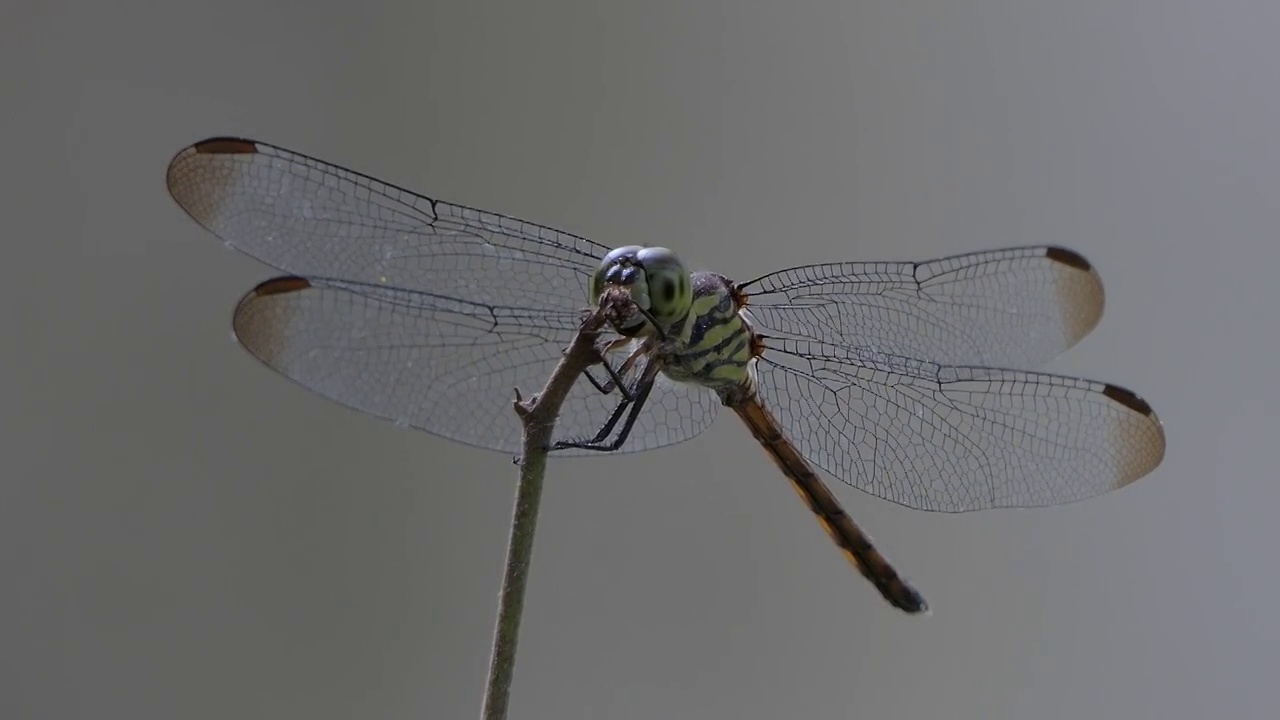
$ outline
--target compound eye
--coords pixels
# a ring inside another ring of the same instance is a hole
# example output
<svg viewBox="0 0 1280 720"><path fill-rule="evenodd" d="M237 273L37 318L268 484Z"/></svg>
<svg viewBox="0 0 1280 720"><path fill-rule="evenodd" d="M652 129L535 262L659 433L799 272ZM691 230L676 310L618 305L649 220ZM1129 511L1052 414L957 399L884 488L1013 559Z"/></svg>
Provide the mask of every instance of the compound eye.
<svg viewBox="0 0 1280 720"><path fill-rule="evenodd" d="M646 247L638 253L636 260L644 270L647 282L651 313L663 324L674 323L684 318L692 304L692 292L689 274L675 254L667 248L659 247Z"/></svg>
<svg viewBox="0 0 1280 720"><path fill-rule="evenodd" d="M595 306L599 301L600 295L604 292L606 285L606 276L616 267L637 262L637 257L643 249L641 246L634 245L620 247L610 251L600 262L595 273L590 281L588 290L590 303Z"/></svg>

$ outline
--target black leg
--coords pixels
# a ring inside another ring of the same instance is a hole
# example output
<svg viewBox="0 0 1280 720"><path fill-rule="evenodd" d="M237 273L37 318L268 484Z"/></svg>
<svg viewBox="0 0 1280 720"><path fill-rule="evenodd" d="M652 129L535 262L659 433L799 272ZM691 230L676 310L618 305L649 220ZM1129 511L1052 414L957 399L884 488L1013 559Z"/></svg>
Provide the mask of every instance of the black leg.
<svg viewBox="0 0 1280 720"><path fill-rule="evenodd" d="M602 357L601 362L609 376L609 380L602 382L596 379L590 372L590 368L584 369L583 374L594 388L602 394L611 394L616 388L625 399L629 401L635 398L627 388L625 382L618 372L612 366L607 359Z"/></svg>
<svg viewBox="0 0 1280 720"><path fill-rule="evenodd" d="M630 393L631 397L624 397L596 436L586 441L559 441L552 446L551 450L575 448L607 452L616 451L627 439L642 408L647 400L656 379L658 364L651 359L646 366L643 374L635 389ZM629 405L631 410L619 434L612 442L606 443L605 439L610 435Z"/></svg>
<svg viewBox="0 0 1280 720"><path fill-rule="evenodd" d="M633 305L634 309L638 311L648 322L660 341L666 341L666 334L651 313L644 309L637 306Z"/></svg>
<svg viewBox="0 0 1280 720"><path fill-rule="evenodd" d="M582 447L586 445L599 445L611 433L613 428L626 410L636 399L635 395L627 391L622 385L618 385L622 398L604 425L592 439L581 443L565 441L556 443L551 449L563 449L567 447Z"/></svg>
<svg viewBox="0 0 1280 720"><path fill-rule="evenodd" d="M626 388L626 383L620 375L629 371L637 356L633 352L616 370L611 364L608 359L610 351L619 344L619 341L606 341L596 347L598 362L603 365L610 379L603 382L599 380L590 372L590 368L584 369L583 373L591 385L599 392L606 395L611 394L615 388L620 389L624 397L629 400L635 399Z"/></svg>
<svg viewBox="0 0 1280 720"><path fill-rule="evenodd" d="M656 379L651 377L644 385L637 394L636 400L632 405L632 410L618 435L612 443L591 448L609 452L616 451L628 438L638 417L639 412L644 406Z"/></svg>
<svg viewBox="0 0 1280 720"><path fill-rule="evenodd" d="M570 448L595 449L601 449L601 445L611 432L628 407L634 403L629 398L623 400L616 406L609 419L592 439L581 441L556 441L549 450L560 450Z"/></svg>

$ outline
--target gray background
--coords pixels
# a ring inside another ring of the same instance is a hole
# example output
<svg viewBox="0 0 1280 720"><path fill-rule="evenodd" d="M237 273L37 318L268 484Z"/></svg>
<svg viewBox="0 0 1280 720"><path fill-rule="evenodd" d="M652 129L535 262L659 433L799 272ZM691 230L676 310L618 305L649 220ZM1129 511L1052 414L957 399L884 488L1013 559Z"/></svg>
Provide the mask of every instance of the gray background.
<svg viewBox="0 0 1280 720"><path fill-rule="evenodd" d="M785 265L837 259L917 259L1003 245L1056 242L1081 250L1100 268L1109 296L1103 324L1051 369L1125 384L1150 399L1164 420L1170 446L1164 466L1132 488L1071 507L944 517L901 509L845 488L849 507L936 608L930 619L901 616L849 569L731 415L694 442L646 455L556 462L546 495L513 700L513 718L1144 718L1273 717L1280 634L1276 621L1275 353L1280 103L1280 4L1167 0L804 3L376 2L7 2L0 13L3 245L3 478L0 488L0 716L7 718L463 718L477 715L515 477L510 459L394 428L311 395L260 366L229 339L230 308L243 291L273 272L224 248L186 218L164 192L163 168L178 148L211 134L241 134L281 144L441 197L525 217L615 244L664 242L692 262L741 278Z"/></svg>

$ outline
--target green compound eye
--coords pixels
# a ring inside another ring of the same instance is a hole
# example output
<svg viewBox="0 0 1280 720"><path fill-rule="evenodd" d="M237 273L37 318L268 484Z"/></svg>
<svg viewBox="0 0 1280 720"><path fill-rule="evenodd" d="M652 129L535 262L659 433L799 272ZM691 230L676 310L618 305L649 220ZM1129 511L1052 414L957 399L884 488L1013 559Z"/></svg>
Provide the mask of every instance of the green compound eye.
<svg viewBox="0 0 1280 720"><path fill-rule="evenodd" d="M687 316L692 304L692 294L688 271L672 251L662 247L648 247L639 251L636 256L637 263L643 268L648 287L649 310L659 324L665 327L677 322Z"/></svg>

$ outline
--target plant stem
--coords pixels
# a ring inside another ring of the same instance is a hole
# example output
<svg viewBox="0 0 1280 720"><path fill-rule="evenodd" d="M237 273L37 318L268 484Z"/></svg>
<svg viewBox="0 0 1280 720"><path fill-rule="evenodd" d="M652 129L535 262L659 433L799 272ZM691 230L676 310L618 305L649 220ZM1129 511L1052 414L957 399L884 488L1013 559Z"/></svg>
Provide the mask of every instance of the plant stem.
<svg viewBox="0 0 1280 720"><path fill-rule="evenodd" d="M523 425L524 432L519 479L496 625L488 680L482 713L482 720L504 720L507 715L518 637L549 448L552 442L554 425L567 394L585 369L600 359L594 344L607 315L601 307L587 316L574 339L541 392L526 401L521 398L518 389L514 408Z"/></svg>

